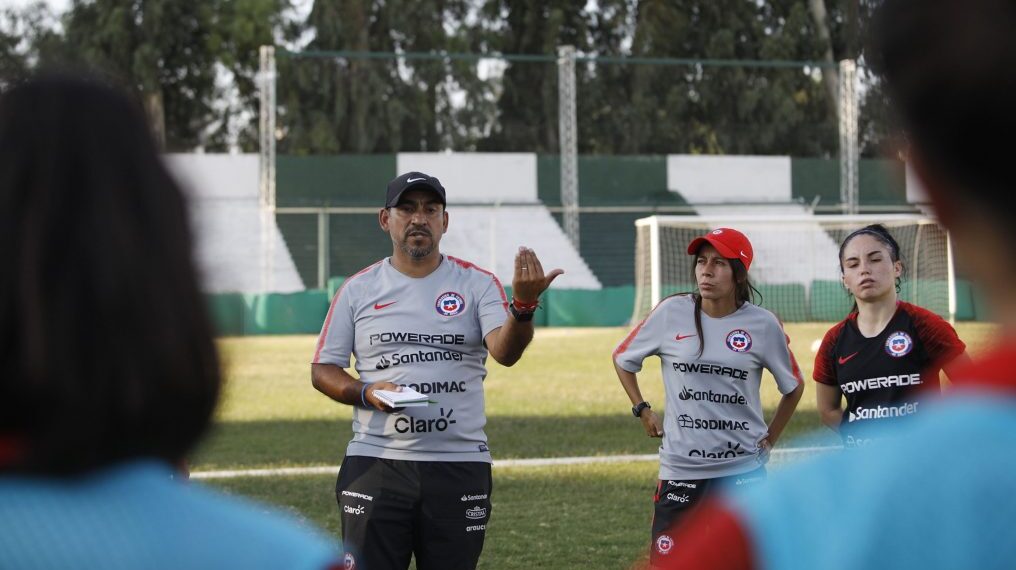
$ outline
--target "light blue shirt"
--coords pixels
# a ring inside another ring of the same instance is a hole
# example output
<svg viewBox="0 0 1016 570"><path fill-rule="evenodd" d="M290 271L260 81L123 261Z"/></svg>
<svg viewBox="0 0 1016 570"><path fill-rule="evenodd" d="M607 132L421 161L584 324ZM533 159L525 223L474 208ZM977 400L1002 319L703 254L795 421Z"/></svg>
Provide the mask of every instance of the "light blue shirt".
<svg viewBox="0 0 1016 570"><path fill-rule="evenodd" d="M759 569L838 569L881 568L905 569L1012 568L1016 557L1016 401L1009 393L955 393L938 402L906 429L871 447L828 456L774 473L766 485L731 495L729 504L739 516L755 552Z"/></svg>
<svg viewBox="0 0 1016 570"><path fill-rule="evenodd" d="M279 569L284 568L321 570L341 560L337 543L307 525L264 506L228 497L197 484L172 480L172 471L165 465L151 460L127 463L82 476L70 478L48 478L0 475L0 569L199 569L208 568Z"/></svg>

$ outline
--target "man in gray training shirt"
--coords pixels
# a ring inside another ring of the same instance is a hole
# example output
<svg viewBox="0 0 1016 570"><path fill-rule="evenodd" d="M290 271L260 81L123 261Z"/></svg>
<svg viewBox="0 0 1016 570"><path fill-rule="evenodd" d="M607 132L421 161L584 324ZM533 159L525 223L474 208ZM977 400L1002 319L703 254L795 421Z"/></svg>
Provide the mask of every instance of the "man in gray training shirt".
<svg viewBox="0 0 1016 570"><path fill-rule="evenodd" d="M388 183L385 207L378 212L381 228L392 237L393 254L348 278L334 297L320 335L311 367L314 387L338 402L353 405L353 439L348 445L336 486L348 566L377 570L407 568L414 553L419 570L476 568L491 510L491 457L486 440L483 384L487 354L506 367L518 361L533 335L532 318L539 296L562 271L557 268L545 275L535 252L521 246L515 260L511 303L496 276L463 260L440 254L439 243L448 226L445 190L437 178L418 172L408 172ZM399 390L406 385L430 397L428 406L390 409L377 398L376 390ZM355 355L357 379L347 371Z"/></svg>

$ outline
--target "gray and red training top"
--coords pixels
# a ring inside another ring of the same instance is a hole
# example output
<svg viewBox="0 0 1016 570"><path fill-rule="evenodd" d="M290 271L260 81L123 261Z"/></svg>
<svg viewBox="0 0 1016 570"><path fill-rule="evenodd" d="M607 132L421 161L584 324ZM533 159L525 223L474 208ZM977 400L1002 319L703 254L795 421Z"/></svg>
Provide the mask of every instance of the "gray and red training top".
<svg viewBox="0 0 1016 570"><path fill-rule="evenodd" d="M352 353L360 380L369 383L384 381L410 386L436 402L424 407L410 407L401 412L389 414L355 405L353 416L353 438L347 449L347 455L422 461L491 461L484 429L486 423L483 388L487 351L482 341L487 334L503 325L508 314L504 290L495 276L467 262L445 255L437 269L426 277L412 278L397 271L387 257L348 279L334 297L320 335L313 362L349 368Z"/></svg>
<svg viewBox="0 0 1016 570"><path fill-rule="evenodd" d="M939 393L939 375L941 367L964 352L966 346L958 337L953 327L936 314L910 303L899 302L895 313L881 334L871 338L863 337L857 326L857 313L852 313L826 333L816 357L813 377L816 382L839 387L846 400L840 428L841 436L848 447L863 445L879 430L895 419L918 413L925 395Z"/></svg>
<svg viewBox="0 0 1016 570"><path fill-rule="evenodd" d="M656 355L661 358L666 401L663 443L660 450L660 479L705 479L739 474L758 468L758 443L768 434L760 398L762 368L770 369L781 393L787 394L802 383L800 372L789 347L789 340L777 318L769 311L747 302L731 314L721 318L713 318L702 312L701 317L704 342L701 357L694 317L694 301L688 294L665 298L628 336L614 351L614 360L622 369L635 373L639 372L646 357Z"/></svg>

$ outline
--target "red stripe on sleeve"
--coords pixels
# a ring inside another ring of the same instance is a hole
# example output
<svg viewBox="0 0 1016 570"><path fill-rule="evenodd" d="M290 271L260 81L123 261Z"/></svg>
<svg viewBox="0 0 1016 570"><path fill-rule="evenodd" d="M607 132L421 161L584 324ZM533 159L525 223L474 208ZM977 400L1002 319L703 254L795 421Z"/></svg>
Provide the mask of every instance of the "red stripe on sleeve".
<svg viewBox="0 0 1016 570"><path fill-rule="evenodd" d="M901 301L900 307L909 314L933 367L939 369L965 351L966 345L959 338L954 328L946 321L936 314L921 307Z"/></svg>
<svg viewBox="0 0 1016 570"><path fill-rule="evenodd" d="M508 301L503 287L496 275L492 272L479 267L470 262L448 255L447 258L451 261L462 267L475 270L488 275L492 277L494 282L497 287L501 297L505 311L508 311Z"/></svg>
<svg viewBox="0 0 1016 570"><path fill-rule="evenodd" d="M813 379L817 382L825 384L837 386L838 382L834 361L835 361L835 347L841 334L851 316L831 328L824 336L819 350L815 358L813 373Z"/></svg>
<svg viewBox="0 0 1016 570"><path fill-rule="evenodd" d="M789 336L785 331L784 323L778 317L777 320L784 335L787 347L791 365L792 373L796 379L799 386L803 384L803 375L792 350L790 347L791 341Z"/></svg>
<svg viewBox="0 0 1016 570"><path fill-rule="evenodd" d="M333 298L328 311L318 342L312 361L313 365L319 363L319 357L324 345L328 330L330 326L334 309L340 297L342 292L349 283L353 279L375 267L385 260L381 260L363 269L344 281L342 285Z"/></svg>
<svg viewBox="0 0 1016 570"><path fill-rule="evenodd" d="M618 356L624 352L633 341L636 336L645 323L648 318L648 314L647 317L641 321L639 323L629 334L625 339L614 351L612 356L616 360Z"/></svg>
<svg viewBox="0 0 1016 570"><path fill-rule="evenodd" d="M661 300L639 324L634 328L620 345L616 348L612 354L615 361L617 356L625 352L646 322L660 306L670 299L681 295L681 294L669 296Z"/></svg>

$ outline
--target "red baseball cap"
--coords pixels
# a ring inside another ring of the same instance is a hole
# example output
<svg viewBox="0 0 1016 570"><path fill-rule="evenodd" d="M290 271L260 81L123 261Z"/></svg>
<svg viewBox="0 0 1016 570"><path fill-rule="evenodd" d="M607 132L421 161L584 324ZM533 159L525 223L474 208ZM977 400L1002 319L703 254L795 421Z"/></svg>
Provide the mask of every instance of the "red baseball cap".
<svg viewBox="0 0 1016 570"><path fill-rule="evenodd" d="M688 247L688 254L695 255L703 244L708 243L715 247L722 256L729 259L739 259L744 265L749 270L753 257L753 248L747 237L739 231L729 228L717 228L691 241Z"/></svg>

